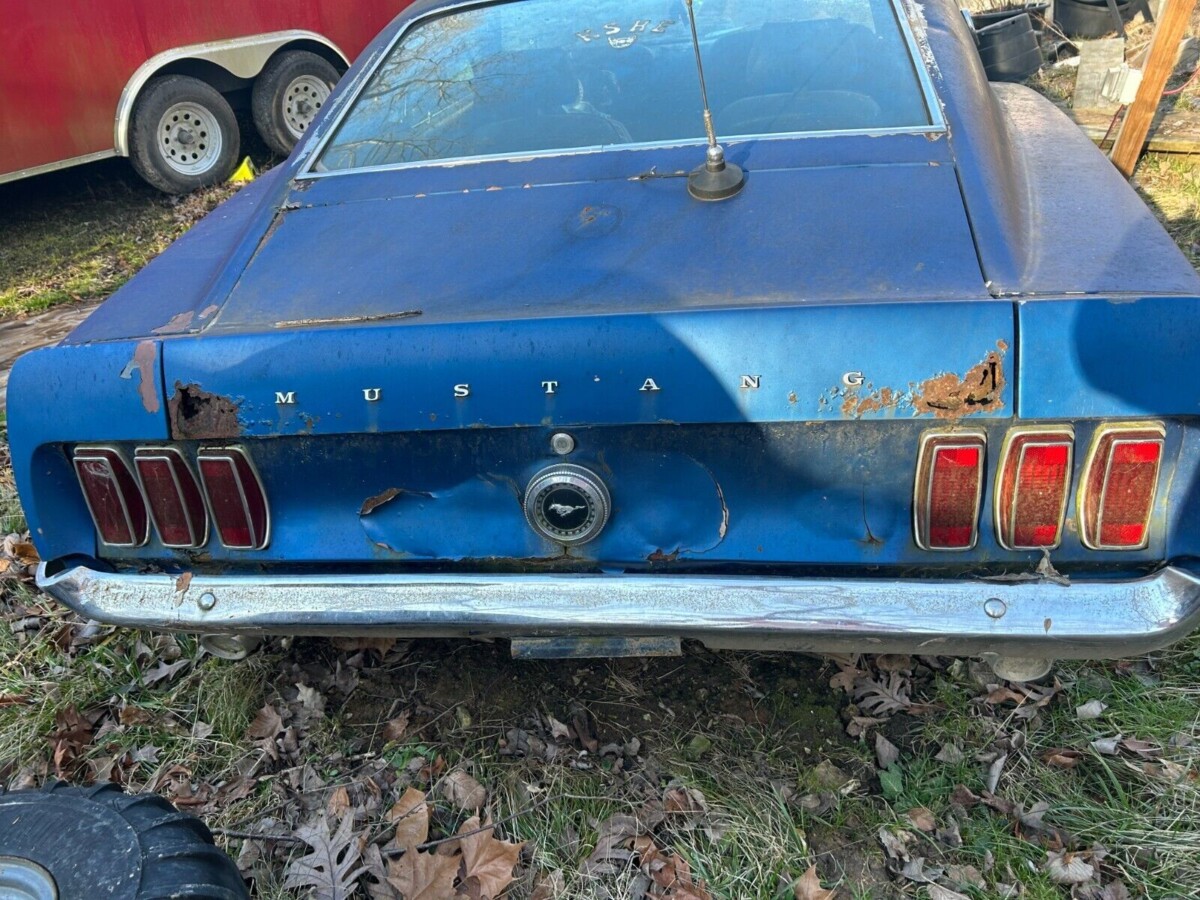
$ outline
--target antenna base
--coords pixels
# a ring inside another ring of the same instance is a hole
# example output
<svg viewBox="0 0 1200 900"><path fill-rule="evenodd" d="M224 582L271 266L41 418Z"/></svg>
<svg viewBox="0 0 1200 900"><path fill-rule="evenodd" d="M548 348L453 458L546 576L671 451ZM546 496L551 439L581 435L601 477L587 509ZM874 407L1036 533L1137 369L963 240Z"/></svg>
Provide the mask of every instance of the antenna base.
<svg viewBox="0 0 1200 900"><path fill-rule="evenodd" d="M739 193L745 185L745 173L738 165L723 160L717 165L711 161L694 169L688 176L688 190L692 197L698 200L707 202L718 201L732 197Z"/></svg>

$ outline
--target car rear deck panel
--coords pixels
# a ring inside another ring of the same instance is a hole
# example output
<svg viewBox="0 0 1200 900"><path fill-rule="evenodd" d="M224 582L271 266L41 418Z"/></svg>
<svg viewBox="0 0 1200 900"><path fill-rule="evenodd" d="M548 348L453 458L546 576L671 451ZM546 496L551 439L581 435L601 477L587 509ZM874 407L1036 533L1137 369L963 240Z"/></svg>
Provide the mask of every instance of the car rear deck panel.
<svg viewBox="0 0 1200 900"><path fill-rule="evenodd" d="M703 205L687 196L683 179L624 180L506 188L300 207L287 213L251 262L213 324L213 331L273 329L316 320L404 315L413 324L686 309L891 299L980 297L985 294L952 167L922 164L757 171L735 203ZM913 209L921 207L922 227L913 228Z"/></svg>

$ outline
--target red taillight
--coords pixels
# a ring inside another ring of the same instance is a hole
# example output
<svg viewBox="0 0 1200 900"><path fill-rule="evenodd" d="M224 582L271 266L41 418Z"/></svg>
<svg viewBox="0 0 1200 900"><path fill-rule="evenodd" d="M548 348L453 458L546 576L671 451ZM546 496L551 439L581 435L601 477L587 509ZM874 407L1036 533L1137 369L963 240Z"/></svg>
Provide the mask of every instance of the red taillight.
<svg viewBox="0 0 1200 900"><path fill-rule="evenodd" d="M1164 442L1164 432L1160 425L1102 426L1097 434L1084 476L1080 502L1081 540L1090 549L1140 549L1148 543L1150 517L1156 492Z"/></svg>
<svg viewBox="0 0 1200 900"><path fill-rule="evenodd" d="M1073 433L1069 431L1047 429L1012 433L1009 437L1001 463L996 495L996 522L997 540L1004 548L1017 550L1058 547L1060 541L1072 470Z"/></svg>
<svg viewBox="0 0 1200 900"><path fill-rule="evenodd" d="M134 461L145 495L153 522L164 546L176 548L196 547L203 544L207 537L207 518L202 497L195 478L179 452L172 448L146 448L137 450Z"/></svg>
<svg viewBox="0 0 1200 900"><path fill-rule="evenodd" d="M105 448L77 448L72 459L88 507L97 530L103 542L112 546L133 547L143 545L148 538L149 524L146 506L137 483L123 457L116 450Z"/></svg>
<svg viewBox="0 0 1200 900"><path fill-rule="evenodd" d="M244 452L240 448L203 449L198 456L199 469L217 532L223 545L236 549L260 549L266 546L268 539L269 518L265 494L257 474Z"/></svg>
<svg viewBox="0 0 1200 900"><path fill-rule="evenodd" d="M985 439L982 433L959 434L929 434L923 438L918 464L914 495L914 517L916 541L923 550L968 550L976 544L985 459Z"/></svg>

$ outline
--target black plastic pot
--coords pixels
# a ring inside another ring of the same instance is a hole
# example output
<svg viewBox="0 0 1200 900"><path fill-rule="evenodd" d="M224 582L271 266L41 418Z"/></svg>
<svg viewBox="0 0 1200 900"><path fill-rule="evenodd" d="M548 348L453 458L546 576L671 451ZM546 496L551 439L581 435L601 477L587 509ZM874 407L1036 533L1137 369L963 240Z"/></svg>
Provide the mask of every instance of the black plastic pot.
<svg viewBox="0 0 1200 900"><path fill-rule="evenodd" d="M1045 21L1045 16L1049 8L1049 3L1038 3L1025 6L1017 6L1009 8L988 10L971 14L971 21L976 32L1005 20L1026 13L1030 15L1035 32L1040 32L1044 29Z"/></svg>
<svg viewBox="0 0 1200 900"><path fill-rule="evenodd" d="M1038 71L1043 62L1041 51L1028 12L1007 18L976 31L976 43L989 81L1019 82L1028 78Z"/></svg>
<svg viewBox="0 0 1200 900"><path fill-rule="evenodd" d="M1117 24L1104 0L1056 0L1054 15L1055 24L1068 38L1089 39L1101 38L1118 30ZM1117 8L1122 20L1126 22L1130 20L1140 6L1132 0L1118 0Z"/></svg>

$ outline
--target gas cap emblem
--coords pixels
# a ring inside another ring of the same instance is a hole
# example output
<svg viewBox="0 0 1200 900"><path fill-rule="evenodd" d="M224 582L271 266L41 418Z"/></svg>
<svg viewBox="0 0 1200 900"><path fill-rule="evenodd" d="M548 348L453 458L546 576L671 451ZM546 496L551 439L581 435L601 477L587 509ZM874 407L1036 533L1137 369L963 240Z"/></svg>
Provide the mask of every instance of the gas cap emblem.
<svg viewBox="0 0 1200 900"><path fill-rule="evenodd" d="M534 530L551 541L564 544L582 544L596 537L607 523L611 505L609 493L600 478L586 468L570 464L548 466L532 478L525 492L524 507L527 520Z"/></svg>

